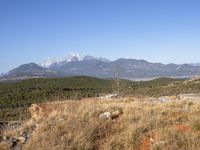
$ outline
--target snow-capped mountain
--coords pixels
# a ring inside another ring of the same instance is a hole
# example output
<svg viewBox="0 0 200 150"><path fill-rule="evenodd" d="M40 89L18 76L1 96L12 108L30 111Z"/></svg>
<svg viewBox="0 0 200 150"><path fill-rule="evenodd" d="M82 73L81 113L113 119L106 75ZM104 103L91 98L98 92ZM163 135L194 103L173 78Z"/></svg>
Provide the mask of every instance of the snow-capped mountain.
<svg viewBox="0 0 200 150"><path fill-rule="evenodd" d="M40 64L38 64L42 67L47 68L55 67L54 66L63 64L73 61L80 61L82 58L80 54L72 52L70 52L66 57L60 58L54 58L48 57Z"/></svg>
<svg viewBox="0 0 200 150"><path fill-rule="evenodd" d="M82 56L81 54L74 52L70 52L66 57L60 58L54 58L48 57L40 64L38 64L42 67L47 68L53 68L64 65L67 63L75 61L93 60L99 60L103 62L109 62L111 61L105 58L100 57L96 57L88 55Z"/></svg>

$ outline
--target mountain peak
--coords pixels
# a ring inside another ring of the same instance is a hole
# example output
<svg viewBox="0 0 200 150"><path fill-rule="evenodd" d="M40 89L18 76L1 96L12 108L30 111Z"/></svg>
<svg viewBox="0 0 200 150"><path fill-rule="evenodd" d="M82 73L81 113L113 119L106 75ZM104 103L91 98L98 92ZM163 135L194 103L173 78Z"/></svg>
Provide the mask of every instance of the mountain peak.
<svg viewBox="0 0 200 150"><path fill-rule="evenodd" d="M45 69L41 67L34 63L27 63L29 64L24 64L19 66L19 67L12 70L7 73L20 72L31 72L40 70L40 71Z"/></svg>
<svg viewBox="0 0 200 150"><path fill-rule="evenodd" d="M61 58L54 58L48 57L41 63L39 65L44 68L53 68L57 66L61 66L67 63L75 61L90 60L99 60L103 62L109 62L111 61L105 58L100 57L96 57L88 55L85 55L85 56L73 51L70 51L72 52L68 52L70 53L66 55L68 56Z"/></svg>
<svg viewBox="0 0 200 150"><path fill-rule="evenodd" d="M66 62L76 61L80 61L82 59L81 55L72 51L66 56L67 57L61 58L47 57L43 62L39 64L40 66L46 68L50 68L56 65L63 64L68 63Z"/></svg>

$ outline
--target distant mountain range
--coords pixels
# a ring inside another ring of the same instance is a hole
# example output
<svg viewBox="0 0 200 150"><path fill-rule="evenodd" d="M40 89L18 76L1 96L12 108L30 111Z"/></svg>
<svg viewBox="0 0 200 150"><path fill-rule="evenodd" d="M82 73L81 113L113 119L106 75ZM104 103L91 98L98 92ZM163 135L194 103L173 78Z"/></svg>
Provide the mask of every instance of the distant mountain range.
<svg viewBox="0 0 200 150"><path fill-rule="evenodd" d="M185 64L181 65L173 64L167 64L167 65L160 63L151 63L144 60L130 59L121 58L114 61L111 61L107 59L99 57L95 57L87 55L88 56L82 56L76 53L71 53L66 57L61 59L53 58L49 58L45 59L42 63L38 64L32 63L22 65L0 76L0 80L13 80L17 79L38 78L50 78L55 77L78 76L89 76L103 78L112 78L118 76L125 79L139 79L161 77L188 77L193 76L200 75L200 65L194 64Z"/></svg>

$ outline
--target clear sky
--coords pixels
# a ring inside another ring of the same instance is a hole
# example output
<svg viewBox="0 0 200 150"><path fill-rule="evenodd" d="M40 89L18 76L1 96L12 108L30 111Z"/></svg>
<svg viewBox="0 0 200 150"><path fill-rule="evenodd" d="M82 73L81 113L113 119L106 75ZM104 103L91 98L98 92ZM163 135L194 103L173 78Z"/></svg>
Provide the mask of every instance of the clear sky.
<svg viewBox="0 0 200 150"><path fill-rule="evenodd" d="M200 0L0 0L0 72L5 72L21 64L32 62L40 63L45 57L58 57L65 56L68 52L73 50L82 54L87 54L104 57L108 58L112 60L123 57L128 58L145 59L152 62L175 63L193 63L200 62Z"/></svg>

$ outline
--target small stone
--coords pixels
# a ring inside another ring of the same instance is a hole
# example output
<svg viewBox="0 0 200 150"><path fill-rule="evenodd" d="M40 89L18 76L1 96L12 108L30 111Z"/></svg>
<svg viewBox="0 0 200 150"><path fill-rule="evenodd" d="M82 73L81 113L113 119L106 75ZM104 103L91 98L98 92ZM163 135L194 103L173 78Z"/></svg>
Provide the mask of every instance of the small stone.
<svg viewBox="0 0 200 150"><path fill-rule="evenodd" d="M109 112L106 112L102 113L99 117L100 119L105 120L111 119L111 113Z"/></svg>
<svg viewBox="0 0 200 150"><path fill-rule="evenodd" d="M63 121L65 119L61 118L60 117L59 121Z"/></svg>
<svg viewBox="0 0 200 150"><path fill-rule="evenodd" d="M150 138L150 142L152 142L153 144L154 140L153 138L152 138Z"/></svg>
<svg viewBox="0 0 200 150"><path fill-rule="evenodd" d="M18 141L17 139L13 138L11 138L10 141L11 149L12 149L16 148Z"/></svg>
<svg viewBox="0 0 200 150"><path fill-rule="evenodd" d="M28 131L24 131L22 134L22 137L28 138Z"/></svg>
<svg viewBox="0 0 200 150"><path fill-rule="evenodd" d="M26 143L27 139L27 138L22 136L22 137L17 138L19 139L19 140L22 144Z"/></svg>
<svg viewBox="0 0 200 150"><path fill-rule="evenodd" d="M28 138L28 131L25 131L21 133L21 137L18 138L19 141L24 144L24 142L25 144Z"/></svg>
<svg viewBox="0 0 200 150"><path fill-rule="evenodd" d="M3 141L7 141L9 138L5 136L3 136L2 139Z"/></svg>

